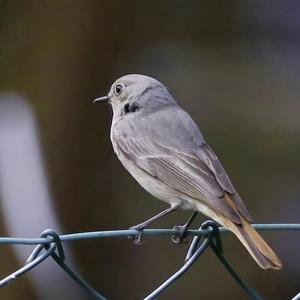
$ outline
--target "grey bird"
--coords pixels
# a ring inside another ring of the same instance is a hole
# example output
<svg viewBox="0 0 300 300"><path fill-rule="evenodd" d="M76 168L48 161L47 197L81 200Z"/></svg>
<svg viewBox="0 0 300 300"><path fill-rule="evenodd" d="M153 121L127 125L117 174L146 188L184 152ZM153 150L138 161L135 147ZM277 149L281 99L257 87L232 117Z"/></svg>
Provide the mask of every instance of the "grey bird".
<svg viewBox="0 0 300 300"><path fill-rule="evenodd" d="M142 187L155 197L170 204L169 208L148 220L134 227L140 232L152 222L178 208L189 209L203 214L214 220L234 233L242 243L260 267L264 269L279 269L282 265L279 259L269 246L251 225L252 218L242 200L232 184L217 156L205 141L198 127L187 112L180 108L165 86L155 79L144 75L132 74L121 77L114 82L107 96L97 98L93 102L109 102L113 110L113 116L110 136L114 151L123 165ZM194 219L195 213L190 220Z"/></svg>

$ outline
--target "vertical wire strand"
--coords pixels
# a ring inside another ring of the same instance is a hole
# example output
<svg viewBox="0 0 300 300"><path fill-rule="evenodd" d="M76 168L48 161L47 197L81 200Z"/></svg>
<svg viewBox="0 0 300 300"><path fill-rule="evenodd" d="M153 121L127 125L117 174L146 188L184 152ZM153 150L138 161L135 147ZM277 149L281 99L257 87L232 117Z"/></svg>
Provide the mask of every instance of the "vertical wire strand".
<svg viewBox="0 0 300 300"><path fill-rule="evenodd" d="M183 275L192 265L196 260L206 249L209 245L209 238L206 238L201 245L196 251L185 263L179 270L170 277L162 284L150 294L146 297L145 296L144 300L150 300L154 299L160 294L168 287Z"/></svg>
<svg viewBox="0 0 300 300"><path fill-rule="evenodd" d="M213 251L219 259L226 269L232 276L237 283L250 298L250 299L255 300L263 300L263 298L252 288L248 286L247 285L238 275L231 266L222 254L217 251L214 247L211 247Z"/></svg>
<svg viewBox="0 0 300 300"><path fill-rule="evenodd" d="M62 269L82 287L85 289L98 300L108 300L86 282L65 263L65 259L61 242L74 240L103 238L127 236L132 234L133 230L121 230L101 231L76 233L64 235L60 235L50 230L46 230L41 238L22 238L0 237L0 244L12 244L37 245L30 256L26 265L0 281L0 287L4 286L34 268L45 260L51 256ZM222 254L221 248L218 246L218 239L220 246L221 240L216 238L221 233L227 232L226 228L210 228L212 224L208 221L203 223L199 230L189 230L188 233L195 236L187 253L184 265L156 289L143 300L149 300L154 299L164 291L187 271L201 254L210 246L220 261L237 283L252 300L262 300L262 297L252 288L247 285L238 275ZM255 224L252 226L259 230L300 230L300 224ZM172 235L176 234L175 229L146 229L144 235ZM300 293L299 293L290 300L300 300ZM202 244L198 246L203 236L204 238ZM216 237L215 230L219 231ZM44 252L40 253L44 247Z"/></svg>

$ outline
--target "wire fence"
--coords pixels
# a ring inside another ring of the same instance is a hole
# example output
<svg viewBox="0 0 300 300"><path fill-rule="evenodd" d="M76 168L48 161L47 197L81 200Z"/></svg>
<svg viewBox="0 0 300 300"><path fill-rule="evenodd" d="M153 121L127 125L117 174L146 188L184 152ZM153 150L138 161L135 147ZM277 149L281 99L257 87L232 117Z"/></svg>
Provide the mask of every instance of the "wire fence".
<svg viewBox="0 0 300 300"><path fill-rule="evenodd" d="M83 288L97 299L104 300L108 299L82 279L79 275L70 268L66 261L62 242L87 239L110 238L132 236L136 235L137 231L133 229L125 230L100 231L76 233L71 234L59 235L53 230L47 229L41 234L40 238L22 238L0 237L0 244L36 245L36 246L27 260L24 266L0 281L0 287L5 286L37 266L47 259L51 258L72 278ZM229 231L223 227L218 227L217 223L209 220L203 223L198 230L188 230L188 235L194 236L186 255L183 265L171 276L157 288L143 299L146 300L155 299L165 290L188 270L206 249L210 248L215 254L221 263L227 270L236 282L249 298L255 300L263 300L257 291L247 285L228 262L223 255L221 238L221 234ZM300 224L252 224L258 230L300 230ZM143 233L146 236L174 236L178 235L177 229L145 229ZM300 293L299 293L290 300L300 300Z"/></svg>

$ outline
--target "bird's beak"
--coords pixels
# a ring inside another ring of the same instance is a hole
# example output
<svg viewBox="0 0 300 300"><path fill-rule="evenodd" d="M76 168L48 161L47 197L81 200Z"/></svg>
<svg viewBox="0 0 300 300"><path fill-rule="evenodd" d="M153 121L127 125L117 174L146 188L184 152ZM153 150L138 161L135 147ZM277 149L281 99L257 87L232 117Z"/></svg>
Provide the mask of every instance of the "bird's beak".
<svg viewBox="0 0 300 300"><path fill-rule="evenodd" d="M110 98L110 97L109 95L105 95L107 96L100 97L93 100L93 103L99 103L97 102L101 103L105 103L109 102Z"/></svg>

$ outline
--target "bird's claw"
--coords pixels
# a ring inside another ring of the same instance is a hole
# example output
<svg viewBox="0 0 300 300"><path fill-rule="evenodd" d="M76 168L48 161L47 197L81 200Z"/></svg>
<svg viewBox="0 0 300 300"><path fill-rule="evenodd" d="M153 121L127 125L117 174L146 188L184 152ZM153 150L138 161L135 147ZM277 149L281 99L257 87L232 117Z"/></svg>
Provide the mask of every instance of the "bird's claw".
<svg viewBox="0 0 300 300"><path fill-rule="evenodd" d="M142 245L143 244L142 239L143 235L143 231L144 227L134 226L133 226L128 229L132 230L136 230L137 232L138 233L134 235L130 235L129 234L128 239L132 240L134 244L138 245Z"/></svg>
<svg viewBox="0 0 300 300"><path fill-rule="evenodd" d="M171 236L172 243L173 242L177 244L186 243L187 241L186 236L187 238L187 226L185 225L176 225L172 228L174 229L179 232Z"/></svg>

